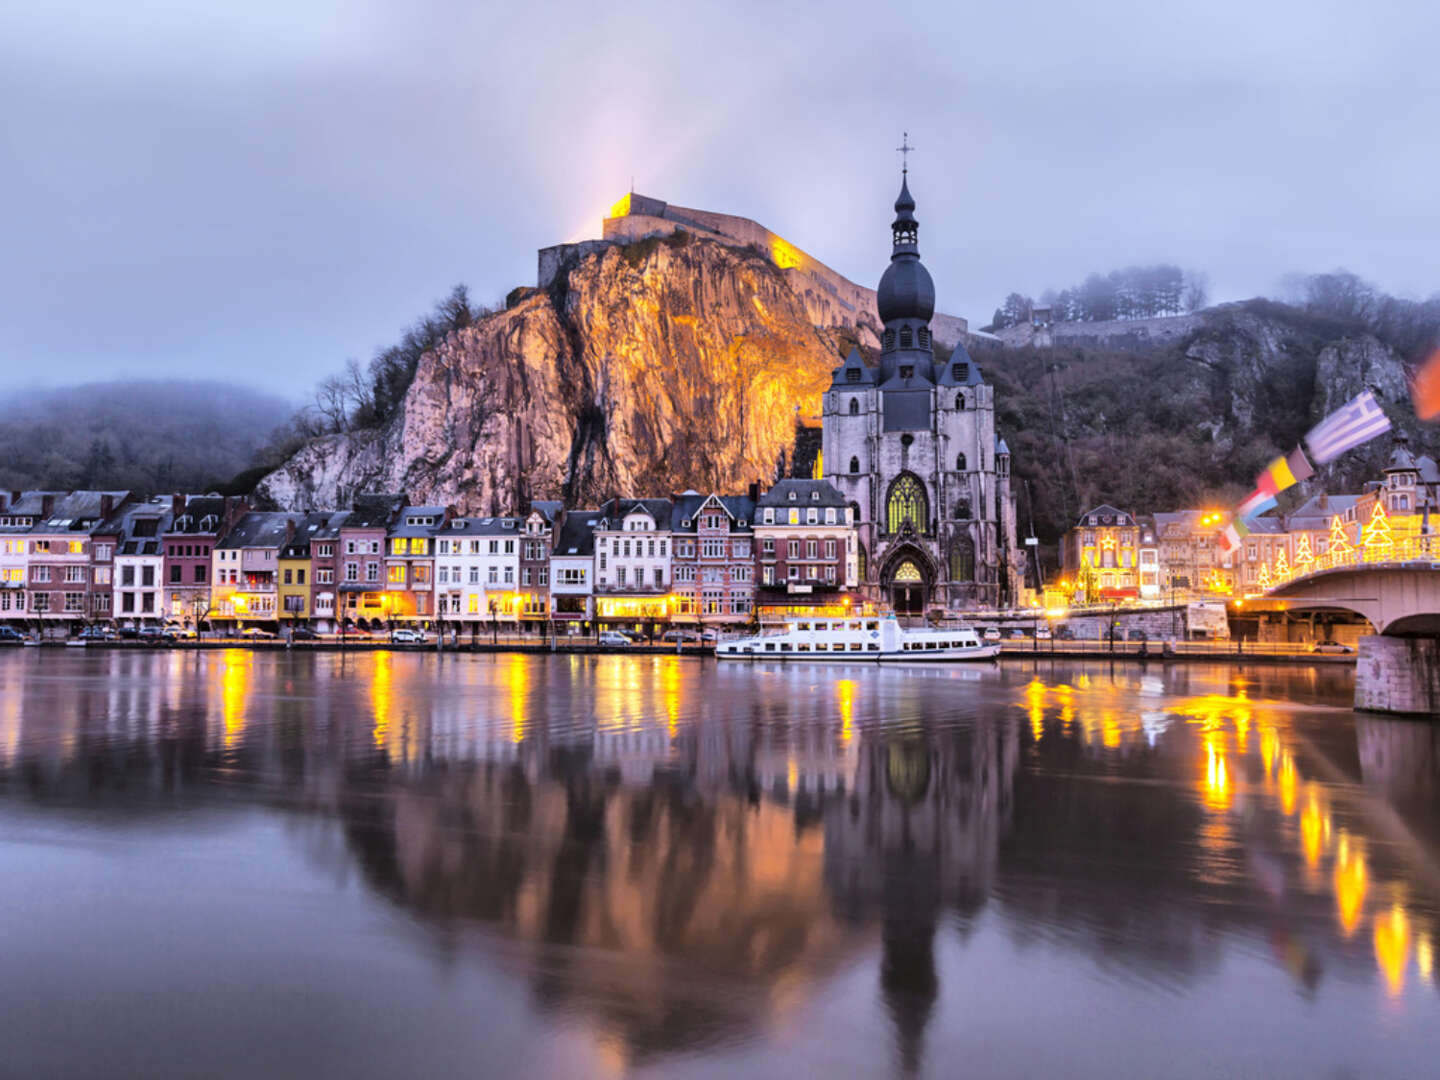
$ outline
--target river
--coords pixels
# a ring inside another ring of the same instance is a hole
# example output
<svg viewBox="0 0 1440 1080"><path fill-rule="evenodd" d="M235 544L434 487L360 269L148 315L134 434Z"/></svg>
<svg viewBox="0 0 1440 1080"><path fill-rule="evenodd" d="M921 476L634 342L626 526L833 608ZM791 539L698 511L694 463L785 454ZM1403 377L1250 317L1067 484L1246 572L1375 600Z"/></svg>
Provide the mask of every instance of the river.
<svg viewBox="0 0 1440 1080"><path fill-rule="evenodd" d="M747 665L671 657L26 650L0 653L0 1075L20 1077L739 1076L1427 1076L1440 1058L1440 727L1355 714L1349 668L1028 661L936 668Z"/></svg>

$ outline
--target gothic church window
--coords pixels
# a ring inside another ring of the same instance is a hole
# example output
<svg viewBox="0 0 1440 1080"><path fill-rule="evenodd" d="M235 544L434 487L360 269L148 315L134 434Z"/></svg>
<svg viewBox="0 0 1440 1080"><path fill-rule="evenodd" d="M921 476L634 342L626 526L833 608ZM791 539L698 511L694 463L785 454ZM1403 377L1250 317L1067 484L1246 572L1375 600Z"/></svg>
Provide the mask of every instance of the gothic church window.
<svg viewBox="0 0 1440 1080"><path fill-rule="evenodd" d="M853 416L858 415L860 411L859 399L851 397L849 404L849 414Z"/></svg>
<svg viewBox="0 0 1440 1080"><path fill-rule="evenodd" d="M856 475L860 470L858 457L853 456L850 460L850 465L849 472Z"/></svg>
<svg viewBox="0 0 1440 1080"><path fill-rule="evenodd" d="M961 453L957 455L956 470L959 471L965 471L967 464L965 453Z"/></svg>
<svg viewBox="0 0 1440 1080"><path fill-rule="evenodd" d="M957 501L954 518L961 520L968 520L972 515L970 499L961 499Z"/></svg>
<svg viewBox="0 0 1440 1080"><path fill-rule="evenodd" d="M974 579L974 544L968 537L960 537L952 545L950 552L950 561L951 581L970 581Z"/></svg>
<svg viewBox="0 0 1440 1080"><path fill-rule="evenodd" d="M966 407L965 397L963 393L957 395L955 405L956 410L964 410Z"/></svg>
<svg viewBox="0 0 1440 1080"><path fill-rule="evenodd" d="M887 503L887 528L890 533L898 533L907 522L918 532L925 532L928 520L928 500L923 486L917 477L909 473L902 473L892 485Z"/></svg>

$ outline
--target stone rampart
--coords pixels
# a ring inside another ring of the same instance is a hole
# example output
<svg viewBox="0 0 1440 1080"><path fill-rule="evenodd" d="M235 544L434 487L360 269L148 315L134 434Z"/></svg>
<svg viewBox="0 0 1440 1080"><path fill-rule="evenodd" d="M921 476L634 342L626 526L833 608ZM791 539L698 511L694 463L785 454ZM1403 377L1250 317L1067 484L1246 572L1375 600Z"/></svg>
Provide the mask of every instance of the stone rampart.
<svg viewBox="0 0 1440 1080"><path fill-rule="evenodd" d="M1048 333L1055 345L1086 346L1126 351L1142 351L1159 344L1171 343L1184 338L1205 325L1204 313L1138 319L1091 322L1061 322L1052 324L1042 331L1028 323L996 331L996 336L1008 347L1021 347L1036 344L1037 334Z"/></svg>

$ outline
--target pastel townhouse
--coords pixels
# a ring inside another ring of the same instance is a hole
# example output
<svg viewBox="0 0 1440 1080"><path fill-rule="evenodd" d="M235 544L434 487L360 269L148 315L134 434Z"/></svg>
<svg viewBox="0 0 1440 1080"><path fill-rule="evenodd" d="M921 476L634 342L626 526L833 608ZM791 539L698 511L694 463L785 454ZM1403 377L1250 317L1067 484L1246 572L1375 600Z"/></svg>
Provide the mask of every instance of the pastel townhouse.
<svg viewBox="0 0 1440 1080"><path fill-rule="evenodd" d="M551 617L556 623L567 624L574 633L588 624L594 617L595 531L605 516L599 509L565 510L556 522L550 562L550 589Z"/></svg>
<svg viewBox="0 0 1440 1080"><path fill-rule="evenodd" d="M758 576L756 605L762 621L808 614L844 615L852 603L847 593L856 587L859 570L858 547L853 509L829 481L808 479L789 479L780 481L757 500L754 530ZM904 586L903 577L895 580Z"/></svg>
<svg viewBox="0 0 1440 1080"><path fill-rule="evenodd" d="M387 534L390 527L397 520L407 498L399 494L365 494L356 497L340 528L337 555L337 601L343 613L339 628L367 629L384 621L388 600L386 573Z"/></svg>
<svg viewBox="0 0 1440 1080"><path fill-rule="evenodd" d="M436 538L436 609L442 620L462 622L476 631L482 623L518 625L524 607L524 599L519 589L523 521L513 517L452 517Z"/></svg>
<svg viewBox="0 0 1440 1080"><path fill-rule="evenodd" d="M420 623L427 622L434 614L435 537L444 530L453 514L453 508L437 506L405 506L387 534L385 618L392 622L399 620Z"/></svg>
<svg viewBox="0 0 1440 1080"><path fill-rule="evenodd" d="M214 548L211 620L239 629L249 625L275 623L279 613L280 551L294 540L296 527L303 515L278 512L249 511Z"/></svg>
<svg viewBox="0 0 1440 1080"><path fill-rule="evenodd" d="M214 495L177 495L171 497L170 523L161 536L164 552L164 606L167 619L189 629L200 629L210 613L213 553L216 544L249 509L245 498Z"/></svg>
<svg viewBox="0 0 1440 1080"><path fill-rule="evenodd" d="M347 511L321 511L307 515L305 529L309 558L309 573L308 614L314 629L322 633L334 632L336 625L339 596L337 587L342 561L341 532L351 513ZM285 586L282 568L282 588Z"/></svg>
<svg viewBox="0 0 1440 1080"><path fill-rule="evenodd" d="M0 569L0 622L11 623L23 621L29 608L27 603L31 538L30 534L37 522L48 515L56 500L64 492L12 490L0 494Z"/></svg>
<svg viewBox="0 0 1440 1080"><path fill-rule="evenodd" d="M108 568L112 583L112 598L109 615L119 626L134 628L160 625L164 619L164 550L162 536L170 527L173 510L172 500L169 496L142 503L131 503L120 510L96 530L94 575L103 576ZM107 568L99 556L104 543L113 546L113 565Z"/></svg>
<svg viewBox="0 0 1440 1080"><path fill-rule="evenodd" d="M705 625L743 624L752 618L755 598L754 518L758 488L747 495L726 496L688 492L676 498L672 518L675 553L674 572L677 614L682 621L693 620Z"/></svg>
<svg viewBox="0 0 1440 1080"><path fill-rule="evenodd" d="M594 615L602 625L631 625L650 628L669 619L672 557L671 517L674 504L667 499L624 499L616 497L601 507L601 517L594 530Z"/></svg>
<svg viewBox="0 0 1440 1080"><path fill-rule="evenodd" d="M113 570L114 546L108 539L95 546L92 541L92 532L130 499L129 491L73 491L49 500L49 510L32 527L29 538L29 601L31 618L52 629L63 628L73 629L93 619L109 620L112 598L111 576L103 572ZM102 583L95 584L96 570L101 571Z"/></svg>
<svg viewBox="0 0 1440 1080"><path fill-rule="evenodd" d="M521 551L519 588L523 598L521 621L522 627L532 626L538 629L549 620L550 556L555 522L563 511L563 505L560 501L536 500L531 503L530 513L524 518Z"/></svg>

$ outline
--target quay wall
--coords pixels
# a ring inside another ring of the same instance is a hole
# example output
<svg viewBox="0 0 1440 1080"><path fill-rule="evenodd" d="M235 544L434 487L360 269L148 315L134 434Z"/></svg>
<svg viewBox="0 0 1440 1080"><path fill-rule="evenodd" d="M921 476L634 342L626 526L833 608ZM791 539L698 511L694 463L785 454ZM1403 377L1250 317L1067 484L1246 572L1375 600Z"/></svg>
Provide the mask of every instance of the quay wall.
<svg viewBox="0 0 1440 1080"><path fill-rule="evenodd" d="M1355 688L1355 707L1365 711L1440 717L1440 638L1407 638L1372 635L1360 639Z"/></svg>

